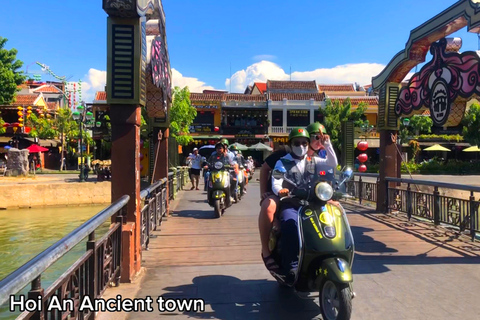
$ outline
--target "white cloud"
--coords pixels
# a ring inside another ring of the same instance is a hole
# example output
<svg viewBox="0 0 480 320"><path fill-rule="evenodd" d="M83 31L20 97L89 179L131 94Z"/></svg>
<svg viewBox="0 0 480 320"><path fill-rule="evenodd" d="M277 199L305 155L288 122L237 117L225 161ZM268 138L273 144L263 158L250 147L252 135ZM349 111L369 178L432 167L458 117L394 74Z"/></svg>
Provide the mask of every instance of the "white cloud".
<svg viewBox="0 0 480 320"><path fill-rule="evenodd" d="M82 100L88 103L92 102L95 97L95 93L98 91L105 91L106 77L107 72L91 68L89 70L87 76L86 74L82 83Z"/></svg>
<svg viewBox="0 0 480 320"><path fill-rule="evenodd" d="M199 93L207 89L212 90L216 90L211 86L205 85L205 82L200 81L198 78L188 77L183 76L180 72L173 68L171 68L172 74L172 83L173 87L177 86L181 88L188 86L190 91L190 92L194 92Z"/></svg>
<svg viewBox="0 0 480 320"><path fill-rule="evenodd" d="M257 55L252 58L252 59L256 61L269 60L275 60L277 57L273 55L265 54L261 54L263 55Z"/></svg>
<svg viewBox="0 0 480 320"><path fill-rule="evenodd" d="M347 64L338 66L331 68L321 68L311 71L297 72L292 72L292 80L303 81L316 80L317 84L340 84L357 82L361 85L371 84L372 77L377 75L384 69L384 65L373 63L359 63L357 64ZM246 68L246 70L241 70L234 73L231 78L231 92L244 92L245 88L255 82L265 82L268 80L289 80L290 76L278 65L272 62L264 60L253 64ZM225 85L228 90L230 87L230 79L226 79Z"/></svg>
<svg viewBox="0 0 480 320"><path fill-rule="evenodd" d="M276 64L272 62L263 60L263 61L258 62L251 65L245 70L241 70L234 73L231 78L231 92L239 92L243 93L246 87L254 82L265 82L268 80L286 80L290 78L281 67ZM226 78L225 85L228 91L230 89L230 79Z"/></svg>

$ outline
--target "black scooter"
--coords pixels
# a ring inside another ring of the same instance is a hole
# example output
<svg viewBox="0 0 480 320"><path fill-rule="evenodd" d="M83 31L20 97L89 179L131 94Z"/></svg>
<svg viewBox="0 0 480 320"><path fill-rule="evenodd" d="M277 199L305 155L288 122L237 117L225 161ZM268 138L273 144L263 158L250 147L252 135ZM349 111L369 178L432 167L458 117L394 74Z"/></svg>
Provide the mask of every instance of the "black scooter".
<svg viewBox="0 0 480 320"><path fill-rule="evenodd" d="M296 292L319 292L320 306L323 319L328 320L343 320L350 319L354 294L352 284L352 267L354 255L354 240L345 211L340 204L331 202L330 200L337 200L342 197L345 183L352 178L353 172L349 167L341 175L340 181L336 180L334 174L336 168L318 164L315 170L320 173L319 178L305 186L297 186L285 177L286 171L274 170L273 175L275 179L283 179L294 186L293 195L282 198L280 202L295 201L300 205L298 210L299 258L298 267L294 282L288 285L294 288ZM281 232L272 232L270 238L270 247L273 257L281 268L282 244ZM281 275L271 273L281 285L287 285Z"/></svg>

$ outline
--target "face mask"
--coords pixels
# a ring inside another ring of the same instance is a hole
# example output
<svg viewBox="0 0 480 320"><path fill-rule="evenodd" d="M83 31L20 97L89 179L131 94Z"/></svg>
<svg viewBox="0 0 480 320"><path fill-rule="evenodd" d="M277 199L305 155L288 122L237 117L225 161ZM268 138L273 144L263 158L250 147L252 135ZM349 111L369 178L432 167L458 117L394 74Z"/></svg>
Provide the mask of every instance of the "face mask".
<svg viewBox="0 0 480 320"><path fill-rule="evenodd" d="M299 157L303 157L308 151L308 146L292 146L292 150L295 155Z"/></svg>

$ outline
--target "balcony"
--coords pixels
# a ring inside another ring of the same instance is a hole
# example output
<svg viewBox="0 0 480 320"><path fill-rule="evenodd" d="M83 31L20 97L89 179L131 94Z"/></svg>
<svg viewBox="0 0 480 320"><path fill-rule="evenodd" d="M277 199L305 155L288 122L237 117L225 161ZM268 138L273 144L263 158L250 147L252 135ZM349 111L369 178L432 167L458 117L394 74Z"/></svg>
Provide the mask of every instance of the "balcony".
<svg viewBox="0 0 480 320"><path fill-rule="evenodd" d="M221 134L230 135L235 135L240 133L241 132L247 131L251 133L252 134L267 134L268 130L268 126L228 126L222 125L221 130Z"/></svg>
<svg viewBox="0 0 480 320"><path fill-rule="evenodd" d="M289 134L294 127L286 126L288 127L278 126L273 126L269 128L269 133L284 133Z"/></svg>

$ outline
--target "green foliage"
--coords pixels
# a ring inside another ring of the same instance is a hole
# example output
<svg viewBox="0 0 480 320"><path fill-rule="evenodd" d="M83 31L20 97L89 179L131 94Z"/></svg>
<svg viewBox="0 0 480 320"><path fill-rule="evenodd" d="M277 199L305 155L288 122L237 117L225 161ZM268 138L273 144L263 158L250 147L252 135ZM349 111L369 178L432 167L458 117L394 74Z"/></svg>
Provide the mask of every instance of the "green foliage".
<svg viewBox="0 0 480 320"><path fill-rule="evenodd" d="M462 122L464 126L463 129L463 135L465 140L473 146L477 145L478 147L480 144L480 105L476 104L472 104L469 109L465 114Z"/></svg>
<svg viewBox="0 0 480 320"><path fill-rule="evenodd" d="M428 116L415 115L410 118L410 122L409 129L411 128L416 135L420 133L431 133L431 129L433 125L433 123L432 119Z"/></svg>
<svg viewBox="0 0 480 320"><path fill-rule="evenodd" d="M177 142L182 145L186 145L193 140L189 133L189 128L196 116L197 112L195 108L191 106L190 96L190 92L187 86L182 89L179 87L175 87L173 94L173 103L170 109L170 128L172 136L176 138Z"/></svg>
<svg viewBox="0 0 480 320"><path fill-rule="evenodd" d="M428 134L425 134L421 135L415 136L415 139L419 139L426 140L430 139L433 140L438 139L436 140L454 141L459 142L464 140L464 137L458 134L456 135L444 135Z"/></svg>
<svg viewBox="0 0 480 320"><path fill-rule="evenodd" d="M5 123L5 122L1 116L0 118L0 134L4 134L6 130L3 126Z"/></svg>
<svg viewBox="0 0 480 320"><path fill-rule="evenodd" d="M348 97L341 105L339 99L333 102L329 99L326 100L325 108L320 108L319 111L324 117L324 125L331 139L333 145L336 150L340 151L342 146L341 144L343 136L341 129L341 125L343 121L351 120L354 121L355 126L360 126L364 123L363 118L367 107L366 103L360 103L357 108L357 109L352 112L351 100Z"/></svg>
<svg viewBox="0 0 480 320"><path fill-rule="evenodd" d="M408 173L407 168L409 169L410 173L415 174L476 174L480 173L480 162L475 162L473 163L454 160L450 160L447 162L440 161L435 158L429 161L424 161L420 163L416 163L412 160L406 163L402 162L402 168L401 166L402 173Z"/></svg>
<svg viewBox="0 0 480 320"><path fill-rule="evenodd" d="M37 137L41 139L53 139L58 137L58 132L55 127L52 120L37 117L33 112L27 120L26 124L33 129L29 132L29 136L33 137Z"/></svg>
<svg viewBox="0 0 480 320"><path fill-rule="evenodd" d="M8 40L5 38L0 37L0 105L9 104L13 101L16 92L18 91L17 86L24 82L26 78L21 71L17 71L22 67L23 63L21 60L16 60L17 50L13 48L9 50L5 49L5 45Z"/></svg>

